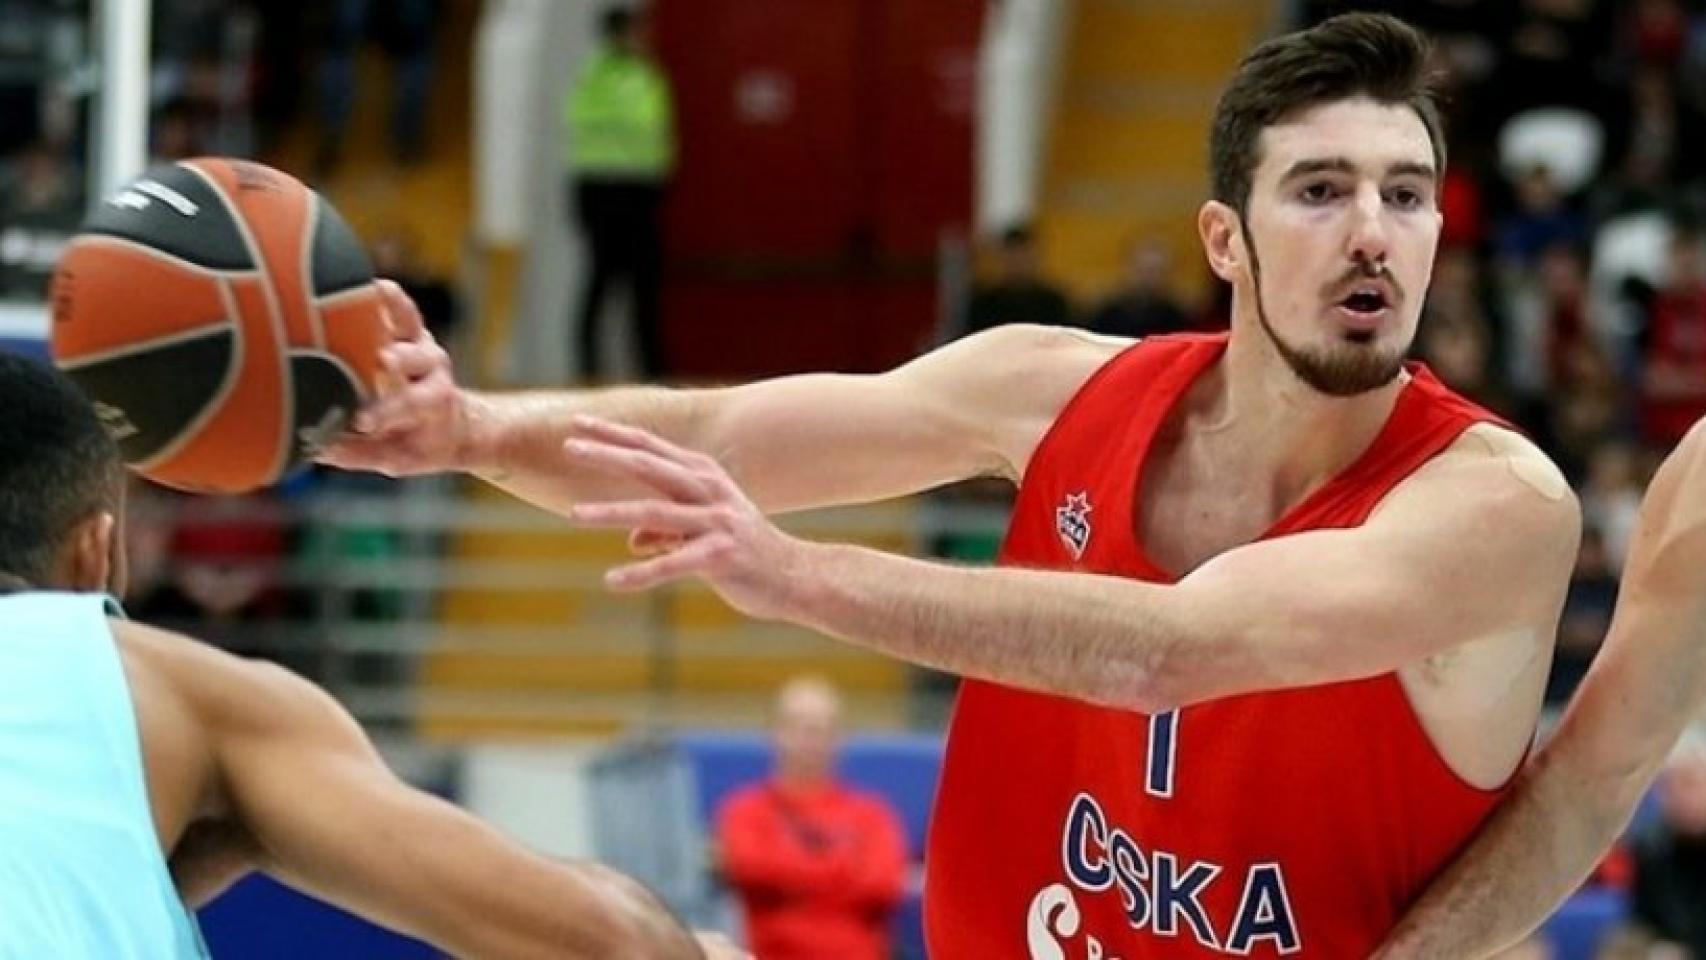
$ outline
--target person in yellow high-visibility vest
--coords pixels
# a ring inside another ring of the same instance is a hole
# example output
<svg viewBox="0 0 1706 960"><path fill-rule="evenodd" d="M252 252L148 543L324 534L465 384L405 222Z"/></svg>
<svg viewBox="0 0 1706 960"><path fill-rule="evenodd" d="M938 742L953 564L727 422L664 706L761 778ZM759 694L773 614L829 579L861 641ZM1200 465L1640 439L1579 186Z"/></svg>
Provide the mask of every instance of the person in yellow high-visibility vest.
<svg viewBox="0 0 1706 960"><path fill-rule="evenodd" d="M643 377L653 380L665 374L660 327L661 201L676 158L672 99L667 78L651 55L650 24L645 9L617 5L605 11L601 21L602 42L571 86L563 106L570 134L568 163L576 220L586 240L589 264L578 306L579 372L587 379L602 378L600 317L605 297L615 283L628 282L632 291L633 315Z"/></svg>

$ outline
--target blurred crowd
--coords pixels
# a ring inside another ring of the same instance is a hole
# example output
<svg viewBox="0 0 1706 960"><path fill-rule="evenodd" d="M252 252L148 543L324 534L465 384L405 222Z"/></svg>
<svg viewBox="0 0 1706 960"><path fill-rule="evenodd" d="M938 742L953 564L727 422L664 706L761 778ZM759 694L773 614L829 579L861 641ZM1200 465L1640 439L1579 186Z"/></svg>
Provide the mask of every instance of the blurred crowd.
<svg viewBox="0 0 1706 960"><path fill-rule="evenodd" d="M357 91L357 57L370 52L385 62L389 93L389 155L397 165L415 165L427 155L426 121L437 37L438 0L313 0L303 3L274 0L154 0L149 85L149 158L156 162L212 154L272 159L289 133L307 131L312 161L291 171L314 182L334 174L342 162ZM89 124L98 87L97 46L89 4L71 0L0 0L0 299L40 300L58 256L86 210L91 151Z"/></svg>
<svg viewBox="0 0 1706 960"><path fill-rule="evenodd" d="M388 480L309 471L262 495L216 499L181 496L139 481L131 507L132 615L201 636L241 653L268 656L318 680L396 681L407 671L407 658L342 652L324 642L324 625L394 621L431 598L379 585L387 565L435 544L337 506L337 502L393 503L400 487ZM438 33L439 0L244 0L156 0L152 5L148 153L153 163L208 154L259 157L314 183L338 171L357 94L356 58L369 56L384 68L364 73L390 85L386 163L411 166L427 155L424 123ZM54 266L87 209L93 151L90 123L95 106L98 39L89 4L75 0L0 0L0 301L41 302ZM430 330L451 341L463 302L454 285L422 265L417 235L408 223L387 221L370 227L366 238L376 273L398 280L420 306ZM289 164L277 155L289 138L308 162Z"/></svg>

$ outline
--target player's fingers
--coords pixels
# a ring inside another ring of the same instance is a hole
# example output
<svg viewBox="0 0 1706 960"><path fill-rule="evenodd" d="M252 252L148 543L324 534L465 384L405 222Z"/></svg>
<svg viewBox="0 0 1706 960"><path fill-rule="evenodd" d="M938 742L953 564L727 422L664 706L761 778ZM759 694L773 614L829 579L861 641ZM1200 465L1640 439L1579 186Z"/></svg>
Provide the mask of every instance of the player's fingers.
<svg viewBox="0 0 1706 960"><path fill-rule="evenodd" d="M429 340L391 343L380 351L381 365L399 381L407 383L427 378L440 372L450 375L452 366L448 353L434 341Z"/></svg>
<svg viewBox="0 0 1706 960"><path fill-rule="evenodd" d="M716 537L706 537L691 541L681 548L658 557L613 568L604 575L605 585L611 590L621 592L635 592L653 588L675 580L694 575L706 569L723 547Z"/></svg>
<svg viewBox="0 0 1706 960"><path fill-rule="evenodd" d="M339 441L318 451L314 458L317 463L343 470L376 472L394 476L404 473L403 462L396 449L383 439L355 434L345 434Z"/></svg>
<svg viewBox="0 0 1706 960"><path fill-rule="evenodd" d="M454 413L456 387L448 375L440 372L418 381L405 383L386 392L363 407L353 418L352 427L357 433L378 434L424 426L447 426Z"/></svg>
<svg viewBox="0 0 1706 960"><path fill-rule="evenodd" d="M393 339L401 341L413 341L426 334L423 318L418 308L399 284L389 278L379 278L376 283L381 295L381 302L390 322Z"/></svg>
<svg viewBox="0 0 1706 960"><path fill-rule="evenodd" d="M639 528L677 535L690 535L702 532L714 525L714 508L656 500L575 503L569 510L569 519L586 527L612 529L632 529Z"/></svg>
<svg viewBox="0 0 1706 960"><path fill-rule="evenodd" d="M685 467L650 452L577 437L564 442L564 450L567 455L585 464L644 484L678 501L687 502L702 502L705 498L705 487L695 475Z"/></svg>

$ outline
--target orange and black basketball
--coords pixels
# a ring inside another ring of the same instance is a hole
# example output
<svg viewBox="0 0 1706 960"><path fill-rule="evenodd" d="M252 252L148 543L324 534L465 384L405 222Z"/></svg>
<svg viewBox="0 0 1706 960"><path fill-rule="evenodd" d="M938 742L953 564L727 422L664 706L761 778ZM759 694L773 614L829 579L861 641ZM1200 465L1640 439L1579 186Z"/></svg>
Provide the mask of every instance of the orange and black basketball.
<svg viewBox="0 0 1706 960"><path fill-rule="evenodd" d="M52 347L57 362L87 393L133 469L162 484L198 492L239 492L272 484L340 431L358 406L373 395L387 327L369 259L355 235L329 203L292 177L259 164L229 159L198 159L156 168L107 197L68 247L52 283Z"/></svg>

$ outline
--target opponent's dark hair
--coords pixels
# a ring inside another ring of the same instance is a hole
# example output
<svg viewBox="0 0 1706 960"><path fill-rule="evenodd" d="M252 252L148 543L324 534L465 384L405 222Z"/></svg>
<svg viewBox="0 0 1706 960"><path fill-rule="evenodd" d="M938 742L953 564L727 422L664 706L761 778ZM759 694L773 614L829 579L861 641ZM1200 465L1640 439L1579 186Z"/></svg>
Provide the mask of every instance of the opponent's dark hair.
<svg viewBox="0 0 1706 960"><path fill-rule="evenodd" d="M1383 104L1406 106L1413 109L1426 127L1432 145L1436 171L1443 176L1446 154L1442 126L1428 67L1430 43L1422 34L1396 18L1383 14L1347 13L1327 20L1312 28L1278 37L1257 47L1241 63L1233 79L1218 101L1211 128L1209 147L1212 197L1245 215L1255 169L1259 166L1260 134L1265 129L1316 105L1362 96Z"/></svg>
<svg viewBox="0 0 1706 960"><path fill-rule="evenodd" d="M118 448L100 422L90 402L64 373L42 363L0 350L0 571L39 585L47 580L67 536L78 523L102 510L116 510L125 476Z"/></svg>

